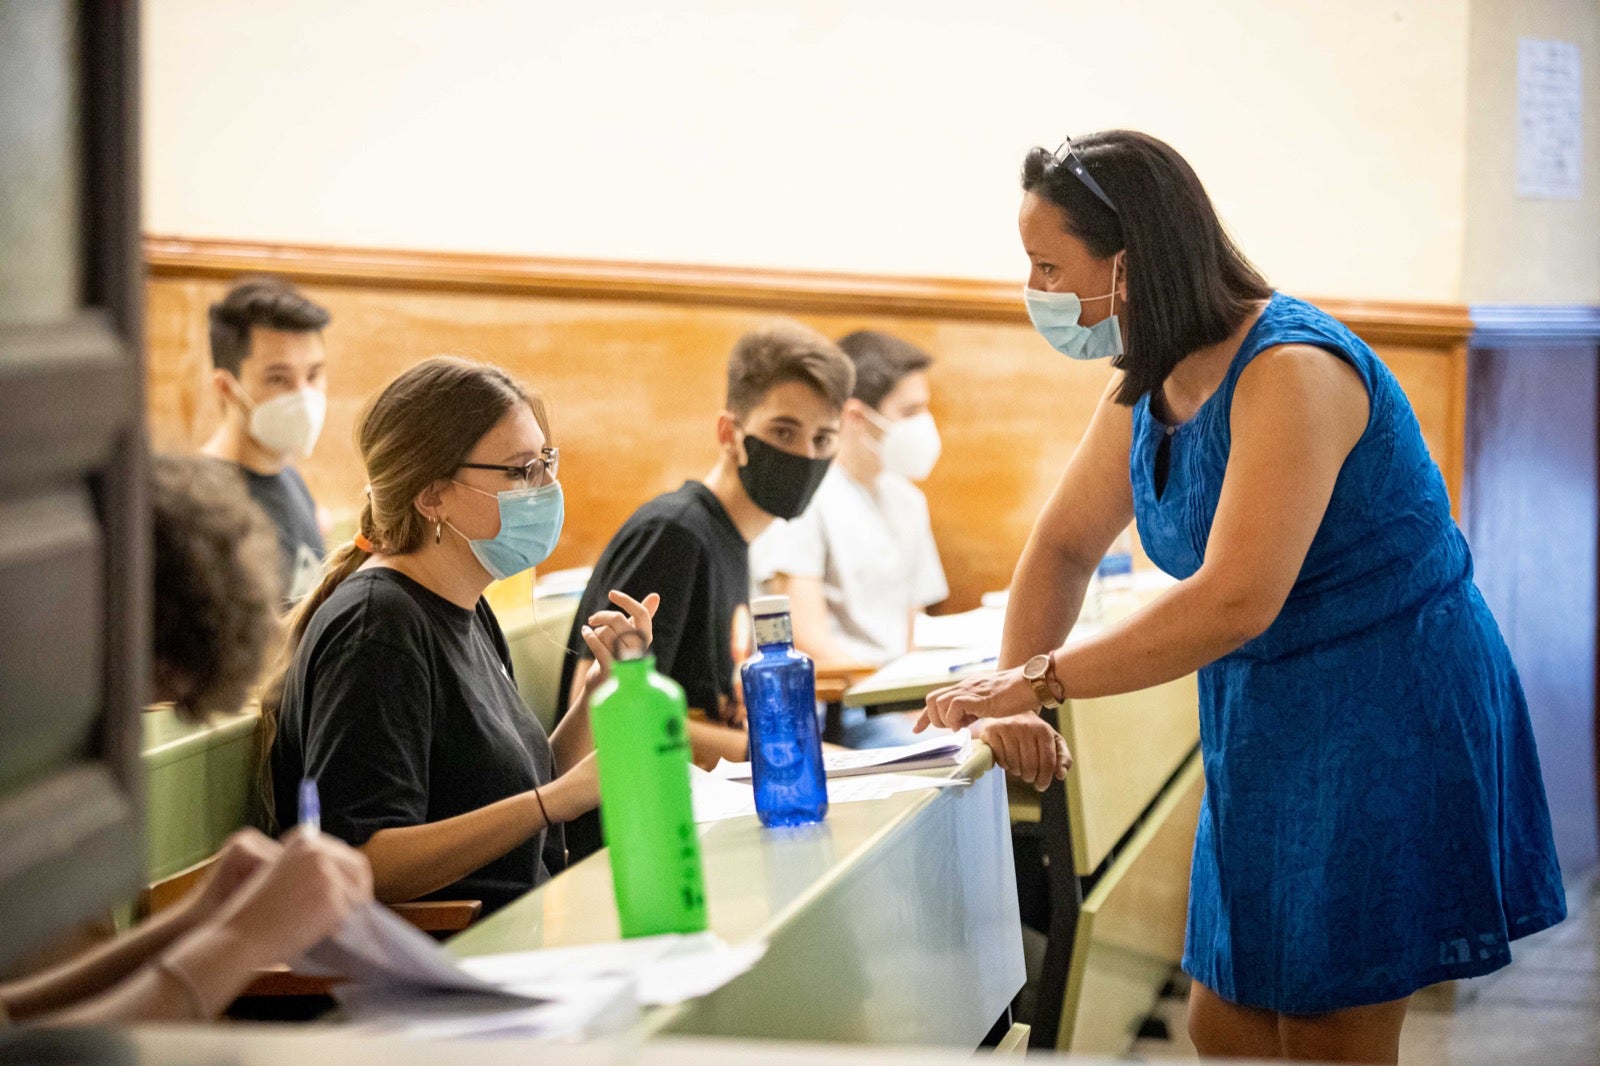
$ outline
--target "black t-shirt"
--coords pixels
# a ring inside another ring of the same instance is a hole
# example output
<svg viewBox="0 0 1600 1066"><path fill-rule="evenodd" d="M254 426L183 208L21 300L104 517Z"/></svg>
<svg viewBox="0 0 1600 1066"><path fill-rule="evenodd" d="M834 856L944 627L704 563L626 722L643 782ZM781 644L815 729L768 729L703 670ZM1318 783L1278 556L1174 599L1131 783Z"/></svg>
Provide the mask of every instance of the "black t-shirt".
<svg viewBox="0 0 1600 1066"><path fill-rule="evenodd" d="M271 763L277 821L285 829L296 823L299 781L310 776L319 786L323 829L356 847L381 829L431 823L475 810L551 781L553 760L546 733L518 695L504 636L485 600L473 610L462 609L393 569L373 567L352 574L316 611L297 651L287 679ZM459 881L425 898L482 900L486 914L527 892L561 868L563 847L560 828L532 838Z"/></svg>
<svg viewBox="0 0 1600 1066"><path fill-rule="evenodd" d="M285 600L297 601L310 591L319 575L325 547L318 523L314 501L301 475L291 466L276 474L264 475L239 467L245 476L249 494L268 516L276 527L280 550L280 574Z"/></svg>
<svg viewBox="0 0 1600 1066"><path fill-rule="evenodd" d="M591 657L579 629L594 612L614 608L607 596L615 588L639 600L655 591L662 599L653 623L656 669L682 685L689 707L702 709L710 718L723 718L734 691L734 643L748 644L748 621L746 608L749 588L748 545L715 495L703 484L689 480L678 490L653 499L633 514L611 540L593 570L571 630L556 711L562 715L578 659Z"/></svg>

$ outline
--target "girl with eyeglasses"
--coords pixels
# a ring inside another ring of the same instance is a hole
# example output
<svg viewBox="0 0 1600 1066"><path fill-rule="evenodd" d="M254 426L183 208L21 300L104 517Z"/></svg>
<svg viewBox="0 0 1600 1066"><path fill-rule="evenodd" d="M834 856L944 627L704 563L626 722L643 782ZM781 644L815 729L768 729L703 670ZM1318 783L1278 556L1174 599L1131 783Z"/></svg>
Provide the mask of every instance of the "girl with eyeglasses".
<svg viewBox="0 0 1600 1066"><path fill-rule="evenodd" d="M594 615L583 635L597 663L560 726L549 736L518 696L506 640L483 594L489 583L532 568L549 556L563 527L564 505L556 451L544 405L497 367L439 356L402 373L371 402L359 423L358 442L369 483L354 542L332 555L322 581L291 620L288 662L263 701L263 731L269 756L263 783L278 825L292 825L299 781L313 779L321 792L322 828L359 849L371 863L375 895L386 903L425 898L478 899L490 913L546 880L565 863L561 824L596 807L600 798L586 703L618 634L636 629L648 643L657 598L611 597L617 609Z"/></svg>

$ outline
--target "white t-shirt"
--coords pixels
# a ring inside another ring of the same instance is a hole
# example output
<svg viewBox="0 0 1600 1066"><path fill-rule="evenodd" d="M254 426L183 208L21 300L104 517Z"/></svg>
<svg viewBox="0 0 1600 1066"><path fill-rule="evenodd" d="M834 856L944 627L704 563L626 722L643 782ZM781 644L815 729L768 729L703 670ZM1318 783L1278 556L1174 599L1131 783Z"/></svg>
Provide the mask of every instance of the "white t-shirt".
<svg viewBox="0 0 1600 1066"><path fill-rule="evenodd" d="M758 592L775 574L821 579L832 632L842 649L855 660L877 663L893 658L907 651L909 614L947 598L948 588L930 525L924 493L902 476L884 471L870 488L855 481L837 462L828 471L807 511L794 520L776 523L750 546L751 579Z"/></svg>

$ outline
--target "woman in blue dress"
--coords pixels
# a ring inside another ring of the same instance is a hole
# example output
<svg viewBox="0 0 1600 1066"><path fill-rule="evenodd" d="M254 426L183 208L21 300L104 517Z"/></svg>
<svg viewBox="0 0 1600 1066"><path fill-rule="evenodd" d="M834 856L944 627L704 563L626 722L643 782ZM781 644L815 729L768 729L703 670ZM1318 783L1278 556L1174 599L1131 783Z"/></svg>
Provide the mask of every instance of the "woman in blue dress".
<svg viewBox="0 0 1600 1066"><path fill-rule="evenodd" d="M1472 579L1472 560L1412 410L1390 371L1364 342L1319 308L1272 290L1229 240L1194 172L1170 146L1142 134L1114 130L1027 156L1019 231L1031 263L1026 300L1035 326L1063 355L1111 359L1114 372L1087 431L1030 537L1012 585L1000 671L930 696L927 720L952 727L982 718L1027 721L1039 706L1142 689L1198 670L1205 793L1194 850L1184 968L1193 977L1189 1030L1204 1055L1394 1063L1409 995L1426 984L1486 974L1510 961L1509 942L1562 920L1565 904L1527 707L1506 646ZM1093 638L1063 647L1097 562L1118 533L1134 520L1147 555L1180 581L1157 600Z"/></svg>

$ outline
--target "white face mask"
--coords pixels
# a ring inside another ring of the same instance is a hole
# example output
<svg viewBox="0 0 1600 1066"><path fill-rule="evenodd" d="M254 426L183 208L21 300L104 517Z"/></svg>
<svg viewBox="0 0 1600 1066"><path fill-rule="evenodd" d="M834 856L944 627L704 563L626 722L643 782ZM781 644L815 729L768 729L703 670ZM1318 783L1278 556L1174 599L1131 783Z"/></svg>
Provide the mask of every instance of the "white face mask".
<svg viewBox="0 0 1600 1066"><path fill-rule="evenodd" d="M942 442L932 415L928 412L897 421L891 421L869 407L865 409L870 421L884 431L884 437L873 445L887 469L913 481L921 481L927 477L937 462L942 450Z"/></svg>
<svg viewBox="0 0 1600 1066"><path fill-rule="evenodd" d="M307 387L258 404L250 400L241 387L239 392L250 404L248 427L249 435L265 448L291 459L309 457L323 427L326 413L326 395L319 390Z"/></svg>

